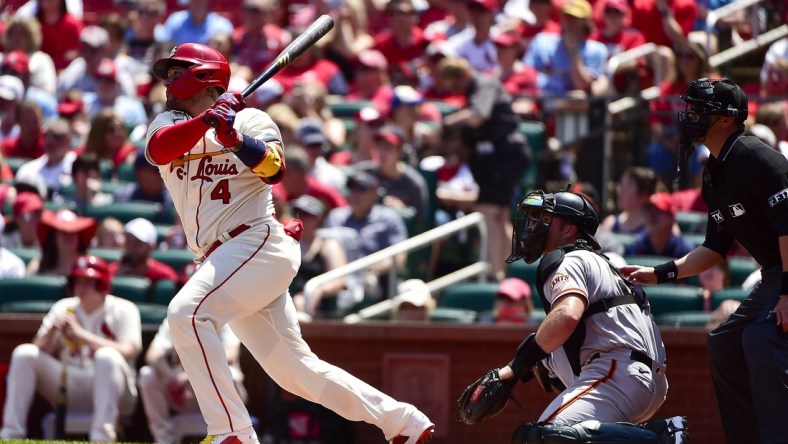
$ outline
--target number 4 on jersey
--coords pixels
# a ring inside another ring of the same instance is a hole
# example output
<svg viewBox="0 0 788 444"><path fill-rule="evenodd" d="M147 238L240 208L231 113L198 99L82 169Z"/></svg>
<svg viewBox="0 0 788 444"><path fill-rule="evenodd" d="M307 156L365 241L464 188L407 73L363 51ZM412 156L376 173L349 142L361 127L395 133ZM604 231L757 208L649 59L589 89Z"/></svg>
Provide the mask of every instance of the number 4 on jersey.
<svg viewBox="0 0 788 444"><path fill-rule="evenodd" d="M229 189L229 184L228 179L222 179L216 184L211 193L210 196L212 200L221 200L223 204L228 204L230 200L231 195Z"/></svg>

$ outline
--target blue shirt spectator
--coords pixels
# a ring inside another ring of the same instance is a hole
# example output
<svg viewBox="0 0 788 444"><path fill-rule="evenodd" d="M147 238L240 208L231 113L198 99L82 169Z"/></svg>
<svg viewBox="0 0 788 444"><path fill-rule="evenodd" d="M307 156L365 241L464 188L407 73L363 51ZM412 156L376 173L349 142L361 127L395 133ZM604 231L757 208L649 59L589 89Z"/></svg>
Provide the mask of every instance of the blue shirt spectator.
<svg viewBox="0 0 788 444"><path fill-rule="evenodd" d="M561 35L552 33L538 33L529 45L524 60L525 65L534 67L537 71L537 84L545 96L563 96L566 92L574 89L570 68L571 64L570 55L564 44L564 39ZM580 43L579 52L582 63L595 80L604 74L608 54L605 45L597 41L585 40Z"/></svg>
<svg viewBox="0 0 788 444"><path fill-rule="evenodd" d="M176 45L189 42L207 44L210 38L214 35L220 33L232 34L233 30L233 25L229 20L217 13L213 12L208 12L202 21L195 20L196 17L191 10L173 12L164 23L164 35L165 39L172 42Z"/></svg>
<svg viewBox="0 0 788 444"><path fill-rule="evenodd" d="M693 250L693 245L673 229L676 223L676 210L671 193L659 192L651 195L646 206L646 229L638 233L635 242L625 248L625 255L647 255L673 257L677 258L682 257Z"/></svg>

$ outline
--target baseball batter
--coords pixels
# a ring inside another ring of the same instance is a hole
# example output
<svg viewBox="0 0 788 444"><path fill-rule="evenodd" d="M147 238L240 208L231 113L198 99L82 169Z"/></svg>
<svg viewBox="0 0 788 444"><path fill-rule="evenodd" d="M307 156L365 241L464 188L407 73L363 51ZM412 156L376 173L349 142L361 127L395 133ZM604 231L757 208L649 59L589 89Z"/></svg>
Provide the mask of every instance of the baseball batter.
<svg viewBox="0 0 788 444"><path fill-rule="evenodd" d="M650 316L648 305L641 291L627 282L618 270L598 251L599 245L594 236L600 220L595 208L581 195L569 192L547 193L536 191L525 196L518 209L523 216L515 226L512 254L507 261L523 259L529 264L541 258L536 285L547 314L539 329L521 344L513 360L498 371L501 379L527 376L535 365L543 360L560 382L555 383L561 390L536 423L526 423L515 431L512 443L524 443L563 442L591 443L614 442L649 443L681 443L685 434L684 417L655 421L643 426L632 424L648 420L664 402L667 391L665 352L659 331Z"/></svg>
<svg viewBox="0 0 788 444"><path fill-rule="evenodd" d="M259 442L245 407L234 386L218 331L227 323L273 380L291 393L323 405L350 420L362 420L378 426L390 442L414 444L429 441L435 425L413 406L395 400L340 369L317 358L302 339L292 299L286 291L300 264L300 224L285 227L276 220L271 195L272 185L280 181L285 173L285 158L279 130L267 113L245 107L240 95L226 93L231 73L227 61L219 52L207 46L192 43L176 46L168 57L155 62L153 72L165 82L168 110L157 116L148 128L146 158L158 167L184 226L189 248L194 252L199 268L171 302L167 313L172 339L193 388L210 436L204 442L227 444Z"/></svg>

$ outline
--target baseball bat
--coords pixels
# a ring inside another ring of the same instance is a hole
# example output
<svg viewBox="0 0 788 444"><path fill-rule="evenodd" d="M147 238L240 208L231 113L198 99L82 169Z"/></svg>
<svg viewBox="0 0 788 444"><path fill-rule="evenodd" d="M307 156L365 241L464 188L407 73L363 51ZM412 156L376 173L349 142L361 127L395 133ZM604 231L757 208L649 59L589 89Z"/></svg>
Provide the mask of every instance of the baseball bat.
<svg viewBox="0 0 788 444"><path fill-rule="evenodd" d="M257 77L243 90L242 95L244 99L250 95L259 87L283 69L324 36L334 27L334 21L329 15L321 15L318 19L309 26L306 30L293 40L261 74Z"/></svg>
<svg viewBox="0 0 788 444"><path fill-rule="evenodd" d="M70 341L64 338L63 348L61 352L61 370L59 387L57 401L55 405L55 439L66 439L65 423L67 406L67 390L68 372L67 370L70 353L72 349L72 345ZM75 307L67 307L67 313L73 313Z"/></svg>

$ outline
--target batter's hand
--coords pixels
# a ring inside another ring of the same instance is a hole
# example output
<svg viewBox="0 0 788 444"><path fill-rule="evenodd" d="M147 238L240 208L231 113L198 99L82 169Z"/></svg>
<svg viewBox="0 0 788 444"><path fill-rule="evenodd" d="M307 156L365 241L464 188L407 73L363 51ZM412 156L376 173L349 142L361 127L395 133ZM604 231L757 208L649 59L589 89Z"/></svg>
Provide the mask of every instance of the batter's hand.
<svg viewBox="0 0 788 444"><path fill-rule="evenodd" d="M619 268L624 276L628 278L631 283L640 284L652 285L657 284L657 277L653 267L645 267L637 265L627 265Z"/></svg>
<svg viewBox="0 0 788 444"><path fill-rule="evenodd" d="M783 332L788 332L788 295L781 295L779 299L777 304L773 310L776 316L777 321L777 325L782 327Z"/></svg>
<svg viewBox="0 0 788 444"><path fill-rule="evenodd" d="M237 112L242 110L246 108L246 105L244 101L243 96L239 93L232 93L226 92L219 96L211 107L211 108L215 108L224 105L229 106L233 110Z"/></svg>
<svg viewBox="0 0 788 444"><path fill-rule="evenodd" d="M201 117L207 124L215 129L216 133L216 138L219 143L226 147L235 147L241 140L237 132L233 127L236 115L236 111L226 104L221 105L210 108L202 113Z"/></svg>

